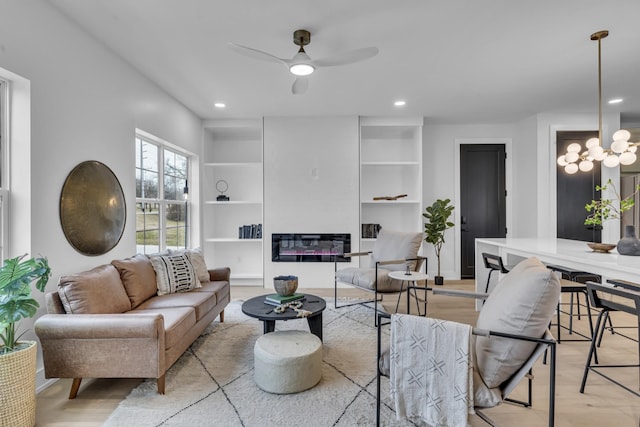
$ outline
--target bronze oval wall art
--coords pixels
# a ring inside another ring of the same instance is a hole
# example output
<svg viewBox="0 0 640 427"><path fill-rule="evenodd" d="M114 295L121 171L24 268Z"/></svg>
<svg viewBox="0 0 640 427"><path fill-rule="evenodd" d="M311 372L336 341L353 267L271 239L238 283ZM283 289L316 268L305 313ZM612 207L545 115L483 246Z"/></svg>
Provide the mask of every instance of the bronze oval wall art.
<svg viewBox="0 0 640 427"><path fill-rule="evenodd" d="M68 175L63 186L60 198L60 218L63 231L69 243L79 252L86 255L96 256L106 253L116 246L123 234L126 220L126 208L123 190L117 178L110 168L98 161L86 161L77 165Z"/></svg>

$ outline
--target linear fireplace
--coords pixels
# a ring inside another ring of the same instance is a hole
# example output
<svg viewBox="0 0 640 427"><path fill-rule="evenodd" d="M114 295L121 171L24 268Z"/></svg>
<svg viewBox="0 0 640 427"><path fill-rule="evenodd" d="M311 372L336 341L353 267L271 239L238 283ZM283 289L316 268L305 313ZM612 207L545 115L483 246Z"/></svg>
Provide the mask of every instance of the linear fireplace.
<svg viewBox="0 0 640 427"><path fill-rule="evenodd" d="M272 234L272 262L334 262L335 259L339 262L349 262L350 260L342 255L351 251L351 235L348 233L317 233L295 234L290 233L286 234Z"/></svg>

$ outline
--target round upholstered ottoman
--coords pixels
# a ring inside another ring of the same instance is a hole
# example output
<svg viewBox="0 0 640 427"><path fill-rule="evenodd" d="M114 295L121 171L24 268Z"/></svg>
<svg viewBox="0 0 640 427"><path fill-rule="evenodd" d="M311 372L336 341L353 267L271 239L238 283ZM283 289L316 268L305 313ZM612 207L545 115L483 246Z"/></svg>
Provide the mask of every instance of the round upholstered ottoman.
<svg viewBox="0 0 640 427"><path fill-rule="evenodd" d="M254 375L256 384L264 391L279 394L285 394L301 392L314 386L320 381L322 374L322 343L317 336L304 331L291 330L273 332L262 335L256 342L254 349Z"/></svg>

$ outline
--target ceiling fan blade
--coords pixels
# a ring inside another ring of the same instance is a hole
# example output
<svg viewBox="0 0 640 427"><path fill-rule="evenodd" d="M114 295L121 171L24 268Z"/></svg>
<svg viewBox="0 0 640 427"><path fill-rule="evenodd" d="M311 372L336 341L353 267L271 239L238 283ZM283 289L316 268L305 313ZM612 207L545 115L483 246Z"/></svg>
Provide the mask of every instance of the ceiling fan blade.
<svg viewBox="0 0 640 427"><path fill-rule="evenodd" d="M244 46L229 42L228 44L229 48L238 53L245 56L252 58L270 62L274 62L283 64L287 65L289 61L259 50Z"/></svg>
<svg viewBox="0 0 640 427"><path fill-rule="evenodd" d="M305 93L308 88L308 78L306 77L297 77L294 81L294 82L292 86L292 93L295 95L301 94Z"/></svg>
<svg viewBox="0 0 640 427"><path fill-rule="evenodd" d="M379 51L377 47L368 47L366 48L362 48L350 51L331 57L313 61L314 65L322 67L331 66L344 65L368 59L377 55Z"/></svg>

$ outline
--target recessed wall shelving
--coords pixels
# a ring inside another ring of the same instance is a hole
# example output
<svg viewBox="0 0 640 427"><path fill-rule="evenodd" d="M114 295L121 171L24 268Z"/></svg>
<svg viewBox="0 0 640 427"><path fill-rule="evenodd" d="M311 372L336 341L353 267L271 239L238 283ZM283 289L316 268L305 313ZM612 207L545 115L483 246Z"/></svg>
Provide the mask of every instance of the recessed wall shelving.
<svg viewBox="0 0 640 427"><path fill-rule="evenodd" d="M422 136L423 118L394 118L360 117L360 224L379 224L385 229L397 231L422 231L424 227L422 220ZM372 249L375 239L362 236L361 229L360 242L360 250L366 251ZM374 197L389 196L397 196L404 194L408 196L395 200L373 200Z"/></svg>
<svg viewBox="0 0 640 427"><path fill-rule="evenodd" d="M210 120L205 122L203 128L203 208L204 254L208 266L227 266L231 268L231 285L240 285L263 286L263 240L259 238L241 238L239 228L245 225L263 225L263 126L261 118L254 120ZM228 187L223 194L229 197L228 201L216 200L221 193L215 184L224 181L220 188Z"/></svg>

